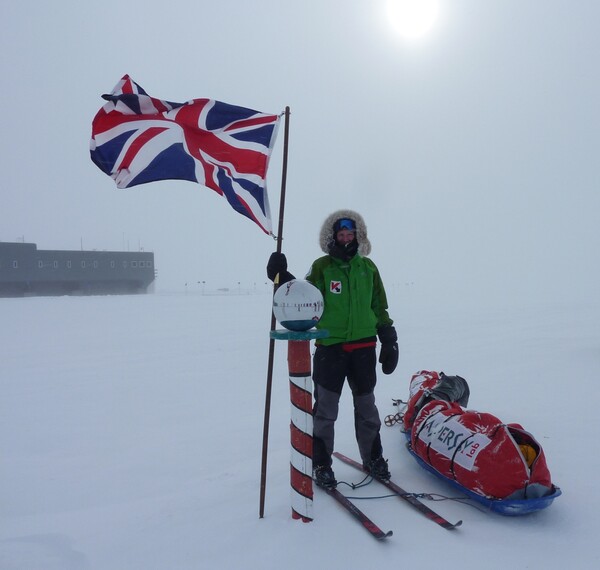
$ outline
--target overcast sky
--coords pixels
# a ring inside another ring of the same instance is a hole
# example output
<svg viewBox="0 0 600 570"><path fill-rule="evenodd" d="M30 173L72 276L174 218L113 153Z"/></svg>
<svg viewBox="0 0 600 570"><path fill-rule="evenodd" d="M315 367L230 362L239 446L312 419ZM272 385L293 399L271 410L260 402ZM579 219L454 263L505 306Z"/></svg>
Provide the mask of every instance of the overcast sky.
<svg viewBox="0 0 600 570"><path fill-rule="evenodd" d="M82 2L78 0L58 0L49 3L9 0L3 9L0 38L4 112L0 137L3 179L0 240L36 242L40 249L139 249L155 251L159 290L180 290L198 280L221 286L264 284L266 260L276 243L213 191L184 181L165 181L121 190L89 160L90 122L117 81L127 73L152 96L178 102L207 97L276 114L291 106L289 163L283 244L293 273L302 276L320 253L317 239L322 220L336 208L353 208L364 214L373 246L372 254L390 291L400 294L409 287L452 295L481 295L490 301L560 295L566 288L586 299L599 289L600 113L600 2L592 0L440 0L440 13L433 30L415 42L402 39L387 22L383 0L265 0ZM267 178L275 228L279 206L284 130L280 128Z"/></svg>

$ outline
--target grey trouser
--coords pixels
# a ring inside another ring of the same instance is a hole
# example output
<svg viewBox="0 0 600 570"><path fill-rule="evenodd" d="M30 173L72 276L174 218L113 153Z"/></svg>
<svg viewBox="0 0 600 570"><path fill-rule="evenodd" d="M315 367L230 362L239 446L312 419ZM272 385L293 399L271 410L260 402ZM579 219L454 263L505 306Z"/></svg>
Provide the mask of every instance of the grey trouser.
<svg viewBox="0 0 600 570"><path fill-rule="evenodd" d="M381 422L375 402L374 389L376 382L376 347L367 347L345 352L341 344L332 346L318 346L313 359L313 372L315 404L313 410L313 466L331 465L331 455L334 449L334 426L338 415L339 403L345 379L347 379L353 396L355 434L362 462L366 462L382 455L380 432Z"/></svg>

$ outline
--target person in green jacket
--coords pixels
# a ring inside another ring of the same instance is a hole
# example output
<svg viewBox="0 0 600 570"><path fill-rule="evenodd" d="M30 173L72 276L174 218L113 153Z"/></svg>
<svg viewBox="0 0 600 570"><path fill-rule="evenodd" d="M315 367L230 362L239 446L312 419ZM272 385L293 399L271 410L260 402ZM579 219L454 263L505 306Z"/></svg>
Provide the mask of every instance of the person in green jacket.
<svg viewBox="0 0 600 570"><path fill-rule="evenodd" d="M305 279L321 290L324 300L324 311L316 327L328 330L329 337L317 340L313 360L314 402L313 415L313 477L318 485L334 489L337 484L332 468L332 454L334 450L334 427L338 414L339 402L346 379L353 395L356 440L364 467L376 478L387 480L391 477L383 452L380 435L381 422L375 400L376 371L377 357L376 352L377 336L381 343L379 361L385 374L391 374L398 364L398 347L396 330L389 315L386 294L379 272L374 262L366 257L371 251L366 225L361 215L351 210L338 210L327 217L322 226L319 240L321 248L326 255L314 261ZM295 278L287 269L287 260L284 254L275 252L270 256L266 273L273 282L278 275L279 285Z"/></svg>

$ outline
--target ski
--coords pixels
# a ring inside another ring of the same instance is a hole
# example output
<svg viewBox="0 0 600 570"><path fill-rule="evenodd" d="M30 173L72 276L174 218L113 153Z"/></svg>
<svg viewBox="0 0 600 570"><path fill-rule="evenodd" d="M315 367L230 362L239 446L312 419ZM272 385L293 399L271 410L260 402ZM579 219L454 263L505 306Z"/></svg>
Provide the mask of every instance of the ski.
<svg viewBox="0 0 600 570"><path fill-rule="evenodd" d="M445 529L450 530L457 528L462 524L462 519L455 523L451 523L419 500L412 494L407 492L398 485L392 481L385 481L377 478L376 480L415 508L425 516ZM369 475L369 473L362 464L338 452L334 452L333 456L345 463Z"/></svg>
<svg viewBox="0 0 600 570"><path fill-rule="evenodd" d="M326 488L315 485L324 491L333 498L349 512L352 516L356 518L365 529L375 538L379 540L385 539L393 535L392 529L386 532L379 527L361 510L347 497L340 492L339 490Z"/></svg>

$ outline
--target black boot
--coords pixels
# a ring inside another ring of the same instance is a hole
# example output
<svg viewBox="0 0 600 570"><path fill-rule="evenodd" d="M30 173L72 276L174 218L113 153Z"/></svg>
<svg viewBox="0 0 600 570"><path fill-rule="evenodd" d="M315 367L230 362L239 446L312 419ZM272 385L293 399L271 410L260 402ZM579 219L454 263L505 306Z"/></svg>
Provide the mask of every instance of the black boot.
<svg viewBox="0 0 600 570"><path fill-rule="evenodd" d="M363 466L374 478L386 481L391 478L391 474L388 468L388 462L381 455L379 458L373 459L368 462L363 464Z"/></svg>
<svg viewBox="0 0 600 570"><path fill-rule="evenodd" d="M330 466L316 466L313 470L313 478L316 484L321 487L329 489L333 489L336 488L337 484L333 471Z"/></svg>

